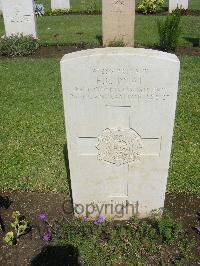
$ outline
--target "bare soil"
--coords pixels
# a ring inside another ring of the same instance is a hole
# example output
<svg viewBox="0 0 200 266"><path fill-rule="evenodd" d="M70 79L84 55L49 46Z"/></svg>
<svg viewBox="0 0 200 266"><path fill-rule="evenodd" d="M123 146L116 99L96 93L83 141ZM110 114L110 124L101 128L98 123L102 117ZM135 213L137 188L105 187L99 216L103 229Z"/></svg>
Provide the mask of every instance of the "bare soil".
<svg viewBox="0 0 200 266"><path fill-rule="evenodd" d="M54 46L40 47L40 49L34 54L29 57L33 58L43 58L56 57L60 57L60 58L66 54L82 50L97 48L93 46L85 44L81 44L79 45L66 45L58 46L60 45ZM199 56L200 56L200 46L196 47L190 46L181 46L179 47L178 47L175 53L175 54L179 56L180 55ZM142 47L143 48L147 48L156 49L159 47ZM98 46L98 48L103 48L102 46ZM141 46L138 45L137 48L141 47Z"/></svg>
<svg viewBox="0 0 200 266"><path fill-rule="evenodd" d="M102 45L96 46L85 43L81 43L77 44L61 45L39 46L41 47L33 54L28 56L24 56L27 58L61 58L66 54L79 51L82 50L98 48L103 48L103 46ZM184 55L195 56L200 56L200 39L194 38L188 38L192 45L180 46L176 49L175 54L178 56ZM135 44L136 49L137 48L141 48L154 49L159 50L159 46L143 46ZM6 59L11 57L4 56L0 56L0 59ZM99 36L99 41L101 44L101 36ZM15 58L19 58L19 55L18 57Z"/></svg>
<svg viewBox="0 0 200 266"><path fill-rule="evenodd" d="M97 10L92 12L88 12L83 10L84 11L75 12L75 11L65 14L60 13L59 16L68 16L66 15L75 16L82 16L86 15L87 16L102 15L102 11L101 10ZM181 10L181 15L184 16L200 16L200 10ZM165 16L169 15L168 8L166 8L162 10L164 11L159 11L161 12L147 14L146 16ZM136 15L145 15L140 12L136 11ZM49 14L45 14L45 16L49 16Z"/></svg>
<svg viewBox="0 0 200 266"><path fill-rule="evenodd" d="M1 192L0 195L0 210L2 230L0 228L0 265L4 266L47 265L57 266L62 265L79 265L78 259L70 255L77 253L73 249L73 247L64 247L56 246L53 238L51 242L46 242L42 239L45 231L45 226L37 216L41 213L45 213L48 221L50 224L54 224L56 221L60 221L62 217L70 218L72 214L72 207L69 203L71 199L65 194L60 194L17 191ZM177 194L167 194L166 196L165 207L173 212L176 219L181 222L188 233L190 240L196 240L196 245L193 251L198 256L200 253L200 235L192 228L200 224L198 212L200 212L200 196L195 195ZM13 246L6 246L2 240L4 234L10 230L9 225L11 221L11 213L16 210L26 217L26 220L30 222L32 229L29 233L21 237L17 245Z"/></svg>

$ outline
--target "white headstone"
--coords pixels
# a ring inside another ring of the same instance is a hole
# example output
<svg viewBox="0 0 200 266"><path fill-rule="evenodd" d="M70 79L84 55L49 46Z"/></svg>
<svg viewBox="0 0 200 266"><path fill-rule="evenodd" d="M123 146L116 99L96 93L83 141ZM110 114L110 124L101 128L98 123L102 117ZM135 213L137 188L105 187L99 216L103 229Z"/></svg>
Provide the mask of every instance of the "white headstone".
<svg viewBox="0 0 200 266"><path fill-rule="evenodd" d="M70 0L51 0L51 8L52 10L61 9L70 9Z"/></svg>
<svg viewBox="0 0 200 266"><path fill-rule="evenodd" d="M151 210L163 207L164 203L171 149L179 76L179 60L175 55L153 50L129 48L105 48L77 52L65 55L61 61L61 71L67 141L74 209L77 216L83 216L89 213L91 217L100 214L117 219L125 219L138 212L140 217L148 216Z"/></svg>
<svg viewBox="0 0 200 266"><path fill-rule="evenodd" d="M169 12L171 12L177 8L177 7L181 9L186 9L187 11L188 7L188 0L169 0Z"/></svg>
<svg viewBox="0 0 200 266"><path fill-rule="evenodd" d="M0 1L0 14L2 14L2 5L1 0Z"/></svg>
<svg viewBox="0 0 200 266"><path fill-rule="evenodd" d="M102 0L102 19L103 41L103 45L105 46L109 46L110 42L115 42L120 41L124 43L124 46L133 46L134 40L134 31L135 9L135 0Z"/></svg>
<svg viewBox="0 0 200 266"><path fill-rule="evenodd" d="M31 0L2 0L3 13L4 21L5 26L6 36L9 36L13 34L15 35L16 34L31 35L36 38L36 28L34 10L33 5L33 1Z"/></svg>

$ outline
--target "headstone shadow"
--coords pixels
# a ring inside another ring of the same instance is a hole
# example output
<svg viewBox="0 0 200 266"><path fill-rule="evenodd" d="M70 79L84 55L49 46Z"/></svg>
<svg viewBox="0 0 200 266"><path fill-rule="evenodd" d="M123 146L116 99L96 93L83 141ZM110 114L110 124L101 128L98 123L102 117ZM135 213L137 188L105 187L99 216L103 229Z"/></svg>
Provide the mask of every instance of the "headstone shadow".
<svg viewBox="0 0 200 266"><path fill-rule="evenodd" d="M0 195L0 208L8 209L12 202L9 198L10 197L4 196L4 197ZM1 227L2 231L5 231L6 227L5 229L5 224L1 215L1 212L0 214L0 229Z"/></svg>
<svg viewBox="0 0 200 266"><path fill-rule="evenodd" d="M69 161L68 157L68 153L67 144L65 144L63 148L63 152L64 156L65 166L67 175L67 179L69 190L70 195L69 195L71 199L71 204L72 202L72 190L71 185L70 172Z"/></svg>
<svg viewBox="0 0 200 266"><path fill-rule="evenodd" d="M3 208L8 209L12 202L9 198L10 197L5 196L1 196L0 194L0 208Z"/></svg>
<svg viewBox="0 0 200 266"><path fill-rule="evenodd" d="M33 266L71 266L82 265L78 262L78 258L79 254L78 249L72 246L72 245L69 245L65 246L49 246L43 247L41 251L37 256L33 258L30 265Z"/></svg>
<svg viewBox="0 0 200 266"><path fill-rule="evenodd" d="M103 39L102 35L98 34L100 35L96 35L95 38L98 42L101 47L103 44Z"/></svg>

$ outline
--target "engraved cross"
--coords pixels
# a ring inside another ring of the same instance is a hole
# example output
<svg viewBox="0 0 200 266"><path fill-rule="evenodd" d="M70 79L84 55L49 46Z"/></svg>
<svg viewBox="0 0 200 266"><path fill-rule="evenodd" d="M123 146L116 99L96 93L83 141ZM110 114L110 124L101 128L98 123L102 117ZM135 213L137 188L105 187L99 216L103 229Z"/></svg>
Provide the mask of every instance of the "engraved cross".
<svg viewBox="0 0 200 266"><path fill-rule="evenodd" d="M154 137L144 138L138 134L137 129L131 127L131 106L116 106L106 105L106 115L105 126L102 131L92 136L78 136L78 148L79 156L95 156L98 162L108 168L115 181L110 184L111 189L112 195L107 196L113 200L120 199L128 200L128 181L132 176L132 171L130 171L130 166L134 169L134 164L146 157L159 157L161 146L161 137ZM116 189L113 187L116 186Z"/></svg>
<svg viewBox="0 0 200 266"><path fill-rule="evenodd" d="M80 136L78 137L79 151L79 155L82 156L86 155L89 156L97 156L98 154L98 138L104 130L109 129L117 129L132 130L141 138L141 142L140 159L141 157L152 156L160 156L161 137L154 137L144 138L138 134L137 129L131 127L130 114L131 110L131 106L108 106L108 105L104 108L107 108L105 126L106 127L102 128L102 132L100 132L95 136ZM115 164L114 161L113 164Z"/></svg>

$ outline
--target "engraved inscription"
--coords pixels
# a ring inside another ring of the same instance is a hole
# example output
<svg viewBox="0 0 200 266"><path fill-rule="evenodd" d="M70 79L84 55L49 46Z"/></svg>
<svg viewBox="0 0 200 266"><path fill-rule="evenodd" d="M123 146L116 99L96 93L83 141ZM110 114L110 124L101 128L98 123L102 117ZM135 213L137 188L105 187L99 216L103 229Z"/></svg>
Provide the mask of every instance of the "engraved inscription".
<svg viewBox="0 0 200 266"><path fill-rule="evenodd" d="M159 87L146 87L144 84L145 75L150 76L151 70L145 67L139 68L133 68L129 69L125 68L97 68L93 67L92 72L96 74L94 84L94 86L90 87L84 86L84 84L81 86L77 86L71 89L70 97L74 99L89 100L112 100L119 99L117 100L138 101L136 102L145 101L164 101L168 99L169 95L167 88Z"/></svg>
<svg viewBox="0 0 200 266"><path fill-rule="evenodd" d="M25 14L21 11L22 9L22 7L18 6L16 6L15 9L15 14L12 16L8 16L6 17L8 22L11 23L18 23L27 22L31 22L31 15L29 14Z"/></svg>
<svg viewBox="0 0 200 266"><path fill-rule="evenodd" d="M113 10L110 12L118 13L122 13L123 11L124 6L123 8L124 4L125 6L125 0L114 0L112 4L113 4Z"/></svg>
<svg viewBox="0 0 200 266"><path fill-rule="evenodd" d="M114 99L127 100L136 100L134 101L149 100L156 101L161 100L165 101L170 96L167 92L165 88L154 88L126 87L119 88L115 87L113 87L97 86L92 88L82 87L75 87L71 93L70 92L70 97L75 99L92 100Z"/></svg>
<svg viewBox="0 0 200 266"><path fill-rule="evenodd" d="M125 0L115 0L114 3L115 4L124 5L125 4Z"/></svg>
<svg viewBox="0 0 200 266"><path fill-rule="evenodd" d="M140 158L140 151L142 147L142 143L141 138L133 129L112 129L106 128L98 138L98 143L97 147L98 151L98 156L96 157L100 160L115 164L115 165L119 166L123 164L129 164L139 160Z"/></svg>

